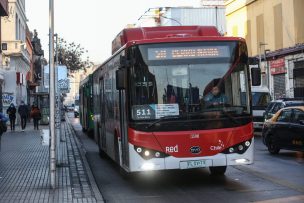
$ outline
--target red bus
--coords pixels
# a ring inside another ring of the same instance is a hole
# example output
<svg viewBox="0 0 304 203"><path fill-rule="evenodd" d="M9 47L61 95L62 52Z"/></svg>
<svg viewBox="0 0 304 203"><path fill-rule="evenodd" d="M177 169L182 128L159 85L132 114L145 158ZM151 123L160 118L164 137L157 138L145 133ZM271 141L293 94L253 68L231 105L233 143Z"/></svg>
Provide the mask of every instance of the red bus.
<svg viewBox="0 0 304 203"><path fill-rule="evenodd" d="M94 134L100 150L100 155L107 155L120 165L125 172L131 172L151 170L185 169L209 167L211 174L224 174L228 165L253 164L253 154L254 142L251 103L250 81L248 65L247 47L244 39L235 37L224 37L220 35L215 27L203 26L173 26L171 27L152 27L124 29L113 42L113 55L93 73Z"/></svg>

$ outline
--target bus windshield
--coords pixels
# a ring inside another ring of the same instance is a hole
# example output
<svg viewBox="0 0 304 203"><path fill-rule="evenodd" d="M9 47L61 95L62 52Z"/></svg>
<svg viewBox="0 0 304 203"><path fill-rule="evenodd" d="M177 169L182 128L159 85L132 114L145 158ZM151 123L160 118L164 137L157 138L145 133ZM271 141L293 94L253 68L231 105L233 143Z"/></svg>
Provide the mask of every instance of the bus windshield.
<svg viewBox="0 0 304 203"><path fill-rule="evenodd" d="M131 114L133 120L153 120L168 117L180 116L185 117L195 115L204 115L216 112L221 112L224 117L228 111L231 116L248 115L250 112L249 99L249 94L245 95L245 103L241 103L241 91L248 93L248 81L240 78L248 76L247 67L245 64L238 63L235 56L237 46L237 42L188 42L186 43L154 44L140 45L134 49L136 61L131 68L130 76L131 106Z"/></svg>

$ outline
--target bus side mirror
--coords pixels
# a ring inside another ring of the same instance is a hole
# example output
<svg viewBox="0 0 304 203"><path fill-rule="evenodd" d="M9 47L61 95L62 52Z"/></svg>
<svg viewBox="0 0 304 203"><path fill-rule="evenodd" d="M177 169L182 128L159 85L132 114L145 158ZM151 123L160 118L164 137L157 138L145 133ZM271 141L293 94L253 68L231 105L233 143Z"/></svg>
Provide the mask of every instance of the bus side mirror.
<svg viewBox="0 0 304 203"><path fill-rule="evenodd" d="M261 84L261 72L260 68L251 68L251 72L252 86L260 86Z"/></svg>
<svg viewBox="0 0 304 203"><path fill-rule="evenodd" d="M127 67L129 65L129 61L127 60L126 56L122 56L121 54L120 59L120 67L123 68Z"/></svg>
<svg viewBox="0 0 304 203"><path fill-rule="evenodd" d="M121 68L117 70L116 73L116 89L119 90L124 90L126 87L126 70L128 69L124 68Z"/></svg>
<svg viewBox="0 0 304 203"><path fill-rule="evenodd" d="M249 59L247 54L243 53L244 54L241 54L240 58L240 62L244 64L248 64L248 61Z"/></svg>

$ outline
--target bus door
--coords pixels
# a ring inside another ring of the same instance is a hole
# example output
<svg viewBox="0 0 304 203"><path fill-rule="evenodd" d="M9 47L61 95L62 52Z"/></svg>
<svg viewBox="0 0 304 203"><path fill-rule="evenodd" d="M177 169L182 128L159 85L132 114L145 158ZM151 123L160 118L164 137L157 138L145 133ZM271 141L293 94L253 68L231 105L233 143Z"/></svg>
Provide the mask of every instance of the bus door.
<svg viewBox="0 0 304 203"><path fill-rule="evenodd" d="M120 121L121 139L121 150L122 166L129 168L129 145L128 138L127 127L126 110L126 97L125 90L120 90L119 93L119 99L120 117Z"/></svg>
<svg viewBox="0 0 304 203"><path fill-rule="evenodd" d="M100 135L101 147L106 153L106 138L105 121L105 109L104 92L104 80L102 77L99 81L100 93Z"/></svg>

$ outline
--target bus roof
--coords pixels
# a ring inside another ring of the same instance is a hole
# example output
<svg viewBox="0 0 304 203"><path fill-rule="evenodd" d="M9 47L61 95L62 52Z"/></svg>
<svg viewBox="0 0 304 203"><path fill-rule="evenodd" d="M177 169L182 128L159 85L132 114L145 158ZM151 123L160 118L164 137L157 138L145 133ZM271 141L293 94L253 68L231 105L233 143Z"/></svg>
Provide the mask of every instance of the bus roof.
<svg viewBox="0 0 304 203"><path fill-rule="evenodd" d="M121 31L112 42L112 54L113 54L122 47L128 43L136 41L142 41L146 43L149 41L155 41L157 38L157 41L165 41L171 38L171 39L184 38L182 39L188 38L211 37L218 37L223 38L227 40L233 40L225 37L222 37L215 26L161 26L159 27L147 27L131 28L127 28ZM235 40L241 38L232 38Z"/></svg>
<svg viewBox="0 0 304 203"><path fill-rule="evenodd" d="M180 42L203 41L245 41L245 39L238 37L227 37L220 34L215 26L162 26L158 27L149 27L129 28L123 29L116 37L112 42L112 56L103 62L92 74L98 71L102 66L110 61L115 55L117 51L117 53L121 51L125 48L137 44L162 43Z"/></svg>

